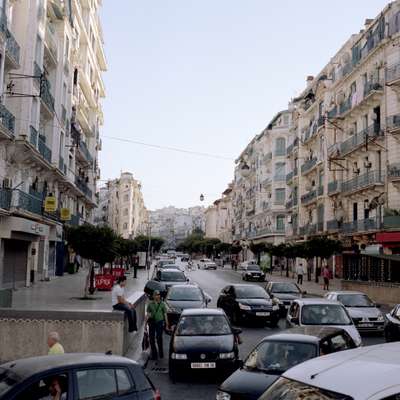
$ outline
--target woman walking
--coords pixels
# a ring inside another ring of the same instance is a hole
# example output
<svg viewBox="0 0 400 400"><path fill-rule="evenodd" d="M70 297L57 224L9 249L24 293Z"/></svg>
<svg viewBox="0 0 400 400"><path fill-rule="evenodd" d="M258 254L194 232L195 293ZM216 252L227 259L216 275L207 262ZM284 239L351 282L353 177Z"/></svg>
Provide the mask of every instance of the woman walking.
<svg viewBox="0 0 400 400"><path fill-rule="evenodd" d="M327 265L325 265L322 272L322 275L324 283L323 290L325 290L329 291L329 287L330 273L329 269Z"/></svg>

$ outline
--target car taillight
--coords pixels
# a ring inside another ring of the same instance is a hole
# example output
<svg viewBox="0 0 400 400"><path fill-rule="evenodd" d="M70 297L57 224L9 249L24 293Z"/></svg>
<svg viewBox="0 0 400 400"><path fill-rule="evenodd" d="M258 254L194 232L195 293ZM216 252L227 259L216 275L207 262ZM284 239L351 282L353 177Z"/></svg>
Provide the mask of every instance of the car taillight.
<svg viewBox="0 0 400 400"><path fill-rule="evenodd" d="M156 400L161 400L160 390L159 392L158 388L154 393L154 395L153 399Z"/></svg>

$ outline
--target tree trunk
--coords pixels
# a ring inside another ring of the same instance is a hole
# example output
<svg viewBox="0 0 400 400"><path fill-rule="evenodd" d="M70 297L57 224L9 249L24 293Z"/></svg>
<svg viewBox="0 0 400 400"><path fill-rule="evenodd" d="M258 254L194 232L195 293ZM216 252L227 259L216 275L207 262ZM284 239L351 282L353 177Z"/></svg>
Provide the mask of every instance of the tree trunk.
<svg viewBox="0 0 400 400"><path fill-rule="evenodd" d="M286 259L286 277L289 278L289 260L288 258L284 258Z"/></svg>
<svg viewBox="0 0 400 400"><path fill-rule="evenodd" d="M315 283L319 283L320 264L320 259L318 256L316 259L315 277Z"/></svg>
<svg viewBox="0 0 400 400"><path fill-rule="evenodd" d="M305 259L307 260L307 281L309 281L310 283L311 279L311 269L309 264L310 260L309 259Z"/></svg>

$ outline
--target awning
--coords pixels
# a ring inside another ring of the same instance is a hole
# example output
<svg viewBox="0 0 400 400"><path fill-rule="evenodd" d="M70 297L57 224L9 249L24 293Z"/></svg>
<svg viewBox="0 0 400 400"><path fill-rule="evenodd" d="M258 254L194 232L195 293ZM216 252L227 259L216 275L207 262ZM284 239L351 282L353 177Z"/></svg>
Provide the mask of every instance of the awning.
<svg viewBox="0 0 400 400"><path fill-rule="evenodd" d="M376 236L376 241L379 243L386 244L384 243L392 244L397 242L399 245L400 247L400 232L384 232L380 233L377 233Z"/></svg>

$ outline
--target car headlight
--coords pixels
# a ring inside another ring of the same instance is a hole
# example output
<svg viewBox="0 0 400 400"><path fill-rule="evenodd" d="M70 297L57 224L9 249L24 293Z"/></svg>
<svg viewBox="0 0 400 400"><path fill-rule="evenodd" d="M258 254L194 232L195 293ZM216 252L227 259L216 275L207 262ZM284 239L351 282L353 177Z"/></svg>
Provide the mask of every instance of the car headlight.
<svg viewBox="0 0 400 400"><path fill-rule="evenodd" d="M186 360L187 358L187 354L181 353L172 353L171 356L172 359L179 360Z"/></svg>
<svg viewBox="0 0 400 400"><path fill-rule="evenodd" d="M230 400L231 398L230 394L223 391L218 390L216 394L216 400Z"/></svg>
<svg viewBox="0 0 400 400"><path fill-rule="evenodd" d="M249 305L241 304L243 303L238 303L240 309L243 310L251 310L251 307Z"/></svg>
<svg viewBox="0 0 400 400"><path fill-rule="evenodd" d="M220 353L219 356L220 359L233 359L235 356L234 352L229 352L227 353Z"/></svg>
<svg viewBox="0 0 400 400"><path fill-rule="evenodd" d="M377 321L382 322L385 320L383 315L381 314L380 314L377 319Z"/></svg>

